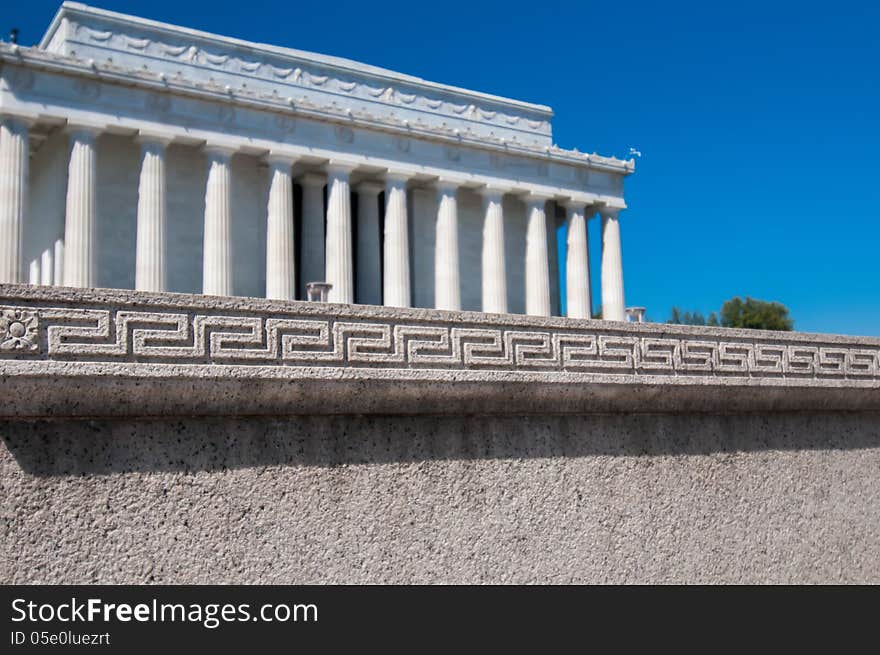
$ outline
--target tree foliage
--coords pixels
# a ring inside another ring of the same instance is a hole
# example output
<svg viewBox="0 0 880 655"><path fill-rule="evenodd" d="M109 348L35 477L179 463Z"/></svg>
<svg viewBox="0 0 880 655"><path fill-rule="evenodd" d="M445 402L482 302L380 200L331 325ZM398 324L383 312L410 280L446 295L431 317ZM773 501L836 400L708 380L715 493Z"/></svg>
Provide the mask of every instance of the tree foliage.
<svg viewBox="0 0 880 655"><path fill-rule="evenodd" d="M794 322L790 317L788 308L781 303L764 301L747 297L743 300L738 296L725 302L721 309L721 323L724 327L789 331L793 330Z"/></svg>
<svg viewBox="0 0 880 655"><path fill-rule="evenodd" d="M709 326L719 326L734 328L761 329L784 331L789 331L793 329L794 321L790 318L788 308L781 303L764 301L748 297L743 299L737 296L726 301L721 308L720 317L712 311L707 318L699 311L683 311L677 307L672 308L670 317L667 323L673 324Z"/></svg>
<svg viewBox="0 0 880 655"><path fill-rule="evenodd" d="M711 312L707 318L699 311L690 312L681 310L677 307L673 307L671 311L671 315L667 323L674 324L708 326L719 326L718 318L715 312Z"/></svg>

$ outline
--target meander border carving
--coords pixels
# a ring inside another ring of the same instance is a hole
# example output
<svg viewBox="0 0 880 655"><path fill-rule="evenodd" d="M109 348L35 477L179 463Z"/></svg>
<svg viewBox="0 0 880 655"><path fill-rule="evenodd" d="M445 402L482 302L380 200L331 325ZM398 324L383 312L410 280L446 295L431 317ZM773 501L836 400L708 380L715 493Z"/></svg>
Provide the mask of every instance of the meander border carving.
<svg viewBox="0 0 880 655"><path fill-rule="evenodd" d="M599 373L633 376L680 376L880 380L880 347L822 344L814 340L776 341L763 337L751 339L704 335L676 334L675 326L665 326L655 334L627 334L613 327L596 329L480 324L446 321L314 313L273 315L257 311L239 315L196 308L100 308L88 307L0 305L0 360L17 359L198 364L403 369Z"/></svg>

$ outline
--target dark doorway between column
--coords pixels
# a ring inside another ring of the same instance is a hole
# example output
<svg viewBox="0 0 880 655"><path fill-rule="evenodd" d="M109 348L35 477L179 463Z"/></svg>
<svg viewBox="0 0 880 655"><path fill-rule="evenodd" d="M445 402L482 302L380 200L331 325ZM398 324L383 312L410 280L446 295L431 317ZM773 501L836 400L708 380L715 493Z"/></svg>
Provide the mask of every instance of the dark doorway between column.
<svg viewBox="0 0 880 655"><path fill-rule="evenodd" d="M548 222L548 251L551 286L551 314L557 316L565 316L566 262L566 212L563 206L552 200L548 205L549 209L547 214Z"/></svg>
<svg viewBox="0 0 880 655"><path fill-rule="evenodd" d="M385 302L384 293L384 274L385 270L384 263L384 244L385 232L384 228L385 220L385 209L386 203L384 190L378 194L379 210L379 243L380 279L380 295L383 306Z"/></svg>
<svg viewBox="0 0 880 655"><path fill-rule="evenodd" d="M303 300L298 291L303 273L302 260L303 254L302 239L302 189L298 184L292 185L294 217L294 271L297 290L295 294L296 299Z"/></svg>
<svg viewBox="0 0 880 655"><path fill-rule="evenodd" d="M358 298L357 287L357 282L358 260L359 253L358 244L358 224L359 214L358 197L356 192L352 190L350 194L351 232L352 262L353 301L356 305L362 301Z"/></svg>

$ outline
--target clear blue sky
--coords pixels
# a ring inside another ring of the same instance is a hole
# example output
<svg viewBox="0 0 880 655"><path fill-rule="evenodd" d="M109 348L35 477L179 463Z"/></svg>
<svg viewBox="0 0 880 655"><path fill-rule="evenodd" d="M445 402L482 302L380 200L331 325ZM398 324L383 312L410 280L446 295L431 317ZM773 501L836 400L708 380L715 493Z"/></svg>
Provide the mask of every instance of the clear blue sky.
<svg viewBox="0 0 880 655"><path fill-rule="evenodd" d="M269 2L262 0L102 1L97 6L237 37L346 57L443 82L553 106L554 136L560 146L622 157L632 145L644 152L625 191L629 209L621 215L627 305L645 305L652 320L666 320L672 305L708 313L732 295L747 295L788 304L799 330L880 336L880 4L874 0L693 2L465 2L451 1ZM5 4L0 31L18 25L23 45L37 42L60 2L31 0ZM590 239L599 246L595 220Z"/></svg>

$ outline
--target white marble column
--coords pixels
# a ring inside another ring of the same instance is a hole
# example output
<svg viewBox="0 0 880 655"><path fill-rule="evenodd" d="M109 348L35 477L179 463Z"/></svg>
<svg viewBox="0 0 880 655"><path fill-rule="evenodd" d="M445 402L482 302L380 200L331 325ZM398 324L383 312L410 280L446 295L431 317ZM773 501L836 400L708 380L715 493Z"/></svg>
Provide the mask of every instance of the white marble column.
<svg viewBox="0 0 880 655"><path fill-rule="evenodd" d="M223 146L208 145L205 150L208 164L208 176L205 195L204 236L203 259L203 293L209 295L231 295L233 291L232 278L231 209L231 179L230 162L234 149Z"/></svg>
<svg viewBox="0 0 880 655"><path fill-rule="evenodd" d="M332 164L327 167L328 183L325 259L325 281L333 285L328 294L328 302L337 303L354 303L354 293L352 235L352 227L349 177L353 167L337 164Z"/></svg>
<svg viewBox="0 0 880 655"><path fill-rule="evenodd" d="M358 195L358 202L356 300L361 304L381 305L382 301L381 238L379 220L379 195L384 187L378 183L366 181L359 184L356 188Z"/></svg>
<svg viewBox="0 0 880 655"><path fill-rule="evenodd" d="M41 258L35 258L30 261L28 266L27 283L31 285L37 285L41 284Z"/></svg>
<svg viewBox="0 0 880 655"><path fill-rule="evenodd" d="M40 267L39 284L46 286L52 285L54 269L53 252L53 248L47 248L41 253L40 260Z"/></svg>
<svg viewBox="0 0 880 655"><path fill-rule="evenodd" d="M31 122L21 118L8 116L0 118L0 283L18 283L23 281L23 240L27 209L29 150L29 129Z"/></svg>
<svg viewBox="0 0 880 655"><path fill-rule="evenodd" d="M325 230L324 187L327 180L323 174L313 173L306 173L297 179L301 187L302 193L301 211L300 254L301 258L300 267L299 295L300 299L306 299L306 284L312 282L325 282Z"/></svg>
<svg viewBox="0 0 880 655"><path fill-rule="evenodd" d="M549 316L551 312L547 224L545 207L548 197L540 195L532 194L526 198L527 214L527 226L525 263L526 315Z"/></svg>
<svg viewBox="0 0 880 655"><path fill-rule="evenodd" d="M461 310L458 231L457 184L451 181L440 179L437 188L437 200L438 204L435 234L435 305L436 309Z"/></svg>
<svg viewBox="0 0 880 655"><path fill-rule="evenodd" d="M296 299L293 187L291 172L294 161L290 156L270 155L268 159L270 182L267 209L266 278L266 297L271 299L292 300Z"/></svg>
<svg viewBox="0 0 880 655"><path fill-rule="evenodd" d="M64 268L64 239L59 238L54 241L54 259L53 282L54 286L64 286L64 278L63 274Z"/></svg>
<svg viewBox="0 0 880 655"><path fill-rule="evenodd" d="M65 243L63 273L65 286L92 287L96 285L95 246L96 197L96 138L99 131L89 127L70 127L70 153L67 184L64 239Z"/></svg>
<svg viewBox="0 0 880 655"><path fill-rule="evenodd" d="M584 202L567 201L565 205L567 217L566 294L566 316L573 318L591 318L591 298L587 216ZM590 211L596 211L590 206Z"/></svg>
<svg viewBox="0 0 880 655"><path fill-rule="evenodd" d="M607 320L626 321L624 294L620 232L618 215L620 209L604 207L599 210L602 222L602 251L601 274L602 306L602 317Z"/></svg>
<svg viewBox="0 0 880 655"><path fill-rule="evenodd" d="M402 175L390 174L386 177L385 198L383 302L384 306L411 307L410 271L406 185L408 177Z"/></svg>
<svg viewBox="0 0 880 655"><path fill-rule="evenodd" d="M166 231L167 211L165 154L170 138L142 135L137 138L141 145L141 163L138 194L136 248L135 290L148 291L167 291L166 278L166 258L167 254Z"/></svg>
<svg viewBox="0 0 880 655"><path fill-rule="evenodd" d="M483 237L481 262L482 266L482 311L494 313L507 313L507 295L504 232L502 201L504 190L485 186L481 191L483 197L484 213Z"/></svg>

